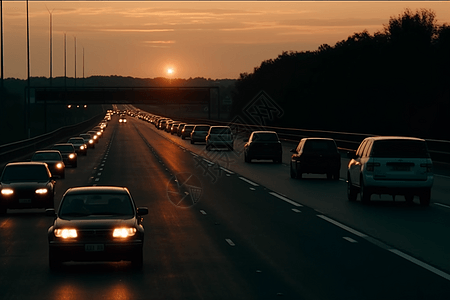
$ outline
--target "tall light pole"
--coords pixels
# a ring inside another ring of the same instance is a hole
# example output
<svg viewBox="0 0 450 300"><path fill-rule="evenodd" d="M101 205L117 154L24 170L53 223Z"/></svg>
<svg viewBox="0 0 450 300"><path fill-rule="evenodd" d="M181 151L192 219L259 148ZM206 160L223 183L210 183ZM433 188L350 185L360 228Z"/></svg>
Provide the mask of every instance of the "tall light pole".
<svg viewBox="0 0 450 300"><path fill-rule="evenodd" d="M76 83L77 75L76 73L77 69L77 51L76 36L74 38L74 52L75 60L74 65L75 63L74 72L74 81L75 79L74 83L76 87Z"/></svg>
<svg viewBox="0 0 450 300"><path fill-rule="evenodd" d="M67 84L66 80L67 78L67 55L66 44L67 46L66 37L66 33L64 33L64 85L66 88Z"/></svg>
<svg viewBox="0 0 450 300"><path fill-rule="evenodd" d="M30 138L30 86L30 49L29 28L29 0L26 1L27 19L27 98L26 96L27 100L26 110L27 120L26 124L27 134L28 138Z"/></svg>
<svg viewBox="0 0 450 300"><path fill-rule="evenodd" d="M4 73L3 62L4 64L3 55L4 57L3 48L4 50L3 45L3 0L0 0L0 37L1 43L0 41L1 47L0 45L1 51L0 49L1 71L1 77L0 90L1 92L4 86ZM0 104L1 106L1 102Z"/></svg>
<svg viewBox="0 0 450 300"><path fill-rule="evenodd" d="M49 38L50 46L49 44L50 51L49 49L50 55L50 64L49 62L50 68L50 86L52 86L52 79L53 61L52 54L53 50L52 43L52 15L53 9L51 12L47 7L48 13L49 11L50 22L49 27L50 25L49 32Z"/></svg>

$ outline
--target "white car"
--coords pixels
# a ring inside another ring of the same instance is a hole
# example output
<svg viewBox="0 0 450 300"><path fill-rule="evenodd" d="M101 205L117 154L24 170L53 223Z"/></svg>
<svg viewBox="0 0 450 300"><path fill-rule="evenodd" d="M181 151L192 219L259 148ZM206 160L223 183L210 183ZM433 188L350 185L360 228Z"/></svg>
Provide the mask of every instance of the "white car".
<svg viewBox="0 0 450 300"><path fill-rule="evenodd" d="M231 128L228 126L211 126L209 130L205 139L206 141L206 150L208 150L208 152L211 148L218 147L224 147L228 149L229 150L233 151L233 136Z"/></svg>
<svg viewBox="0 0 450 300"><path fill-rule="evenodd" d="M432 170L432 163L425 140L417 138L393 136L378 136L376 137L369 137L364 139L355 153L349 154L350 161L348 165L347 180L347 192L349 201L355 201L359 192L362 202L369 202L372 194L388 194L393 196L400 195L404 196L406 201L412 203L415 196L419 196L420 204L425 206L429 205L431 197L431 189L433 184L434 176Z"/></svg>

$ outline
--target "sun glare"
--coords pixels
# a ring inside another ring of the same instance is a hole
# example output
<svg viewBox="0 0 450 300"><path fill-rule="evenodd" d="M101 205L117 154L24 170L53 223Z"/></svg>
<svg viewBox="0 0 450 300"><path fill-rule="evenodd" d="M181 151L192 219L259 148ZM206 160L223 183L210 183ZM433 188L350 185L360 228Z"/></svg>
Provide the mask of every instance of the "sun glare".
<svg viewBox="0 0 450 300"><path fill-rule="evenodd" d="M168 68L167 71L168 74L171 75L174 73L174 69L172 68Z"/></svg>

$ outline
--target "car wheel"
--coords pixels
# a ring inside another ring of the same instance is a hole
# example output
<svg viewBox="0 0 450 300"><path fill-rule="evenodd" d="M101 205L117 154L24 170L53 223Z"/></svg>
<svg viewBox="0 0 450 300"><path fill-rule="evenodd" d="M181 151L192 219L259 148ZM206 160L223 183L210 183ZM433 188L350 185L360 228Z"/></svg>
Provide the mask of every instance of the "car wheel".
<svg viewBox="0 0 450 300"><path fill-rule="evenodd" d="M131 262L133 269L137 270L141 270L143 266L143 250L141 247L141 249L136 251L136 252L131 259Z"/></svg>
<svg viewBox="0 0 450 300"><path fill-rule="evenodd" d="M61 269L62 265L62 261L61 259L55 250L51 249L49 249L49 266L50 270L55 271Z"/></svg>
<svg viewBox="0 0 450 300"><path fill-rule="evenodd" d="M427 189L421 193L419 197L420 203L423 206L429 206L431 199L431 189Z"/></svg>
<svg viewBox="0 0 450 300"><path fill-rule="evenodd" d="M65 179L65 172L63 172L60 176L61 179Z"/></svg>
<svg viewBox="0 0 450 300"><path fill-rule="evenodd" d="M191 139L190 143L193 144L195 144L195 142Z"/></svg>
<svg viewBox="0 0 450 300"><path fill-rule="evenodd" d="M0 206L0 215L5 215L7 212L7 208L4 206Z"/></svg>
<svg viewBox="0 0 450 300"><path fill-rule="evenodd" d="M340 171L339 170L337 171L333 174L333 179L335 180L339 180L340 178Z"/></svg>
<svg viewBox="0 0 450 300"><path fill-rule="evenodd" d="M297 179L297 175L294 170L292 164L292 163L291 161L290 168L290 177L295 179L296 177Z"/></svg>
<svg viewBox="0 0 450 300"><path fill-rule="evenodd" d="M364 183L362 178L361 177L360 184L360 193L361 201L364 203L366 203L370 202L371 194L367 187L364 186Z"/></svg>
<svg viewBox="0 0 450 300"><path fill-rule="evenodd" d="M181 136L182 140L184 140L186 138L183 136Z"/></svg>
<svg viewBox="0 0 450 300"><path fill-rule="evenodd" d="M74 168L78 167L77 166L77 163L75 163L71 166Z"/></svg>
<svg viewBox="0 0 450 300"><path fill-rule="evenodd" d="M251 163L251 158L246 154L244 154L244 161L247 163Z"/></svg>
<svg viewBox="0 0 450 300"><path fill-rule="evenodd" d="M333 179L333 175L334 174L330 173L325 174L327 175L327 180L332 180Z"/></svg>
<svg viewBox="0 0 450 300"><path fill-rule="evenodd" d="M280 157L273 159L273 162L277 164L281 164L282 162L282 158Z"/></svg>
<svg viewBox="0 0 450 300"><path fill-rule="evenodd" d="M349 201L356 201L357 197L357 190L353 185L350 178L350 174L348 174L347 177L348 178L347 183L347 196Z"/></svg>

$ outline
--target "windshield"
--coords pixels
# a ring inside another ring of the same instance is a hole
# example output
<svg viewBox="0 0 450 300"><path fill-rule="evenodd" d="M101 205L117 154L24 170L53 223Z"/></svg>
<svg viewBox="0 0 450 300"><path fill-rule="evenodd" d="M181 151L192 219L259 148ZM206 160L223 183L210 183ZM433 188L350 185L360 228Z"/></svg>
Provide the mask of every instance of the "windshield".
<svg viewBox="0 0 450 300"><path fill-rule="evenodd" d="M45 161L52 160L54 161L63 159L59 153L52 153L48 152L50 153L38 153L34 154L31 160L34 161Z"/></svg>
<svg viewBox="0 0 450 300"><path fill-rule="evenodd" d="M210 134L231 134L231 129L228 127L212 127L210 130Z"/></svg>
<svg viewBox="0 0 450 300"><path fill-rule="evenodd" d="M67 142L69 143L76 144L84 143L84 139L82 138L80 139L71 139Z"/></svg>
<svg viewBox="0 0 450 300"><path fill-rule="evenodd" d="M60 218L61 217L92 216L92 215L113 216L128 216L133 215L133 207L130 198L125 194L78 194L76 195L66 195L62 201L59 213Z"/></svg>
<svg viewBox="0 0 450 300"><path fill-rule="evenodd" d="M276 133L254 133L252 139L252 141L278 141L278 137Z"/></svg>
<svg viewBox="0 0 450 300"><path fill-rule="evenodd" d="M381 141L375 141L372 152L372 157L406 158L429 158L430 156L428 151L427 146L425 141L407 140L385 140Z"/></svg>
<svg viewBox="0 0 450 300"><path fill-rule="evenodd" d="M211 126L196 126L194 129L194 131L208 131L210 127Z"/></svg>
<svg viewBox="0 0 450 300"><path fill-rule="evenodd" d="M58 150L61 152L74 152L74 150L73 145L60 145L58 146L54 146L53 149Z"/></svg>
<svg viewBox="0 0 450 300"><path fill-rule="evenodd" d="M13 182L34 181L48 181L49 177L47 170L44 165L19 165L17 166L9 166L5 167L2 177L2 182Z"/></svg>
<svg viewBox="0 0 450 300"><path fill-rule="evenodd" d="M307 140L305 143L303 150L304 153L308 153L327 152L332 152L336 153L337 152L337 148L335 143L331 140Z"/></svg>

